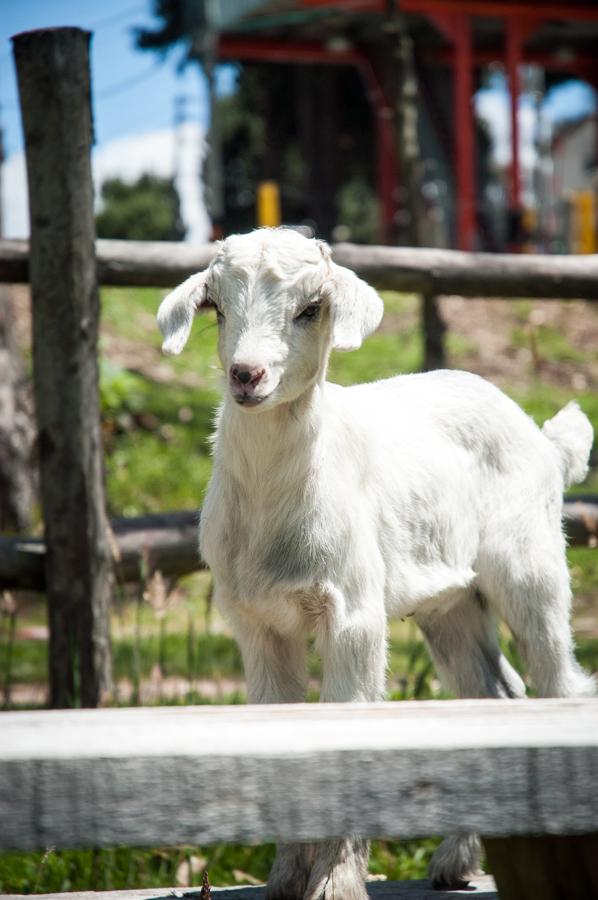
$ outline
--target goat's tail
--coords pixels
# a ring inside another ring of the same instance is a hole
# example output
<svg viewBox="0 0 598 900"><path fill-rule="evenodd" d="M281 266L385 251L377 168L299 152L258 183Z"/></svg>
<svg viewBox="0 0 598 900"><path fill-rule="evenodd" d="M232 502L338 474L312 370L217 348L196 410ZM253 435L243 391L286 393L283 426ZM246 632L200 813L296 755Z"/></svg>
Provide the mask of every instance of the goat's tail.
<svg viewBox="0 0 598 900"><path fill-rule="evenodd" d="M593 443L593 429L589 420L576 402L572 401L559 411L555 416L544 423L542 431L555 447L559 455L566 488L583 481L587 474L590 451Z"/></svg>

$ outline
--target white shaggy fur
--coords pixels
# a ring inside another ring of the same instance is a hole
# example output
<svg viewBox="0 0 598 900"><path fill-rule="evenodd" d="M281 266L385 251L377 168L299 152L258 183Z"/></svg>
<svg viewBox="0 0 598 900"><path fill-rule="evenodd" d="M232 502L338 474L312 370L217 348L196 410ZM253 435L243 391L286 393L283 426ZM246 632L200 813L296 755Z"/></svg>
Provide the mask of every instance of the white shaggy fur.
<svg viewBox="0 0 598 900"><path fill-rule="evenodd" d="M592 438L590 423L573 403L540 429L510 399L481 378L454 370L407 376L346 388L325 381L330 349L356 349L382 318L382 304L377 294L354 274L332 263L328 246L285 229L263 230L225 240L208 270L189 279L165 299L158 314L167 352L181 352L197 308L217 307L219 322L219 354L228 383L216 425L213 474L202 511L199 547L214 576L215 599L232 624L244 658L250 702L297 702L306 691L306 637L313 633L324 663L322 701L379 701L385 689L387 615L416 616L444 683L461 697L519 697L525 694L524 684L499 651L494 617L504 620L513 633L540 696L579 696L594 693L594 682L575 662L569 624L570 590L561 520L563 486L584 477ZM328 895L326 885L335 884L343 900L365 900L366 843L349 839L314 845L282 846L270 880L268 897L313 900ZM431 870L437 884L464 881L476 864L477 842L469 836L453 836L440 848Z"/></svg>

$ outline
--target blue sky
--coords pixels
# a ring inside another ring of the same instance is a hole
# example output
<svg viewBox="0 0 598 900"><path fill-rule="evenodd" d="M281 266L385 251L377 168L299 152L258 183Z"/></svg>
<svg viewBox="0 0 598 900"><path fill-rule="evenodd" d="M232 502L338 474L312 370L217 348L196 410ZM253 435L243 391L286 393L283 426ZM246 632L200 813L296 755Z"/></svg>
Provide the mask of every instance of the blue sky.
<svg viewBox="0 0 598 900"><path fill-rule="evenodd" d="M22 31L55 26L78 26L92 32L90 62L91 66L95 140L93 167L97 199L103 179L115 176L133 180L146 171L166 177L174 175L175 140L180 161L177 181L188 240L200 242L206 239L209 227L198 177L208 117L208 101L205 79L197 65L190 65L182 72L177 69L183 50L177 47L165 59L152 52L141 52L135 48L134 29L141 26L155 26L151 0L104 0L100 3L87 0L0 0L0 107L6 158L2 181L2 201L4 233L8 237L25 237L28 233L27 189L17 88L10 37ZM217 86L220 93L228 93L234 86L237 68L228 64L218 69ZM187 124L174 135L174 101L180 95L186 98Z"/></svg>
<svg viewBox="0 0 598 900"><path fill-rule="evenodd" d="M207 118L207 99L204 80L196 66L190 66L182 73L177 73L177 63L182 53L178 48L162 61L156 53L135 50L133 31L134 27L154 24L151 0L104 0L100 3L87 0L0 0L0 98L7 156L21 149L22 141L10 37L18 32L51 26L78 26L92 31L91 61L96 139L99 145L126 135L172 127L174 95L183 94L189 97L188 108L193 120L205 126ZM222 67L219 83L222 90L229 90L235 76L233 66Z"/></svg>

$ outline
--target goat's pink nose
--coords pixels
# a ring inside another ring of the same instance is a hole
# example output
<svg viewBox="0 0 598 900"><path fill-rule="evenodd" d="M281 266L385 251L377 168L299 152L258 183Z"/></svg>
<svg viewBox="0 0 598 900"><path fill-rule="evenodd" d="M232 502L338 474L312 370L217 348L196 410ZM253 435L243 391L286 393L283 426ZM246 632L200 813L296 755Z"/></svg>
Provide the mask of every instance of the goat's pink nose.
<svg viewBox="0 0 598 900"><path fill-rule="evenodd" d="M241 364L236 364L231 367L230 374L233 382L245 387L249 386L254 387L259 383L265 374L265 370L262 368L254 367Z"/></svg>

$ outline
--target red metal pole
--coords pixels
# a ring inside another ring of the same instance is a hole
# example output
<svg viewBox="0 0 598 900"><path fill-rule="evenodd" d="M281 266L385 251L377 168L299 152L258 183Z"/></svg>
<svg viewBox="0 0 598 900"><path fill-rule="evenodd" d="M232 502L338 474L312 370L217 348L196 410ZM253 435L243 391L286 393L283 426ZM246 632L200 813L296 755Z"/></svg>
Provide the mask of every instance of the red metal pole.
<svg viewBox="0 0 598 900"><path fill-rule="evenodd" d="M394 151L392 123L389 117L384 115L384 111L376 110L377 141L377 172L378 190L381 207L380 226L380 238L383 244L390 243L396 211L396 201L395 197L397 172L396 171L396 156Z"/></svg>
<svg viewBox="0 0 598 900"><path fill-rule="evenodd" d="M511 140L510 205L511 209L516 215L519 211L521 204L521 191L519 157L519 136L518 105L520 90L519 67L522 55L522 42L521 21L516 17L509 17L506 21L506 61L510 98Z"/></svg>
<svg viewBox="0 0 598 900"><path fill-rule="evenodd" d="M380 207L379 238L382 244L391 243L392 231L397 209L396 192L399 173L393 126L393 111L374 65L370 59L364 58L360 67L367 86L375 117L376 137L376 154L377 188Z"/></svg>
<svg viewBox="0 0 598 900"><path fill-rule="evenodd" d="M454 54L456 129L455 151L456 155L455 164L457 232L457 248L464 250L473 250L475 235L475 169L472 103L473 85L471 19L466 13L460 13L454 17Z"/></svg>

